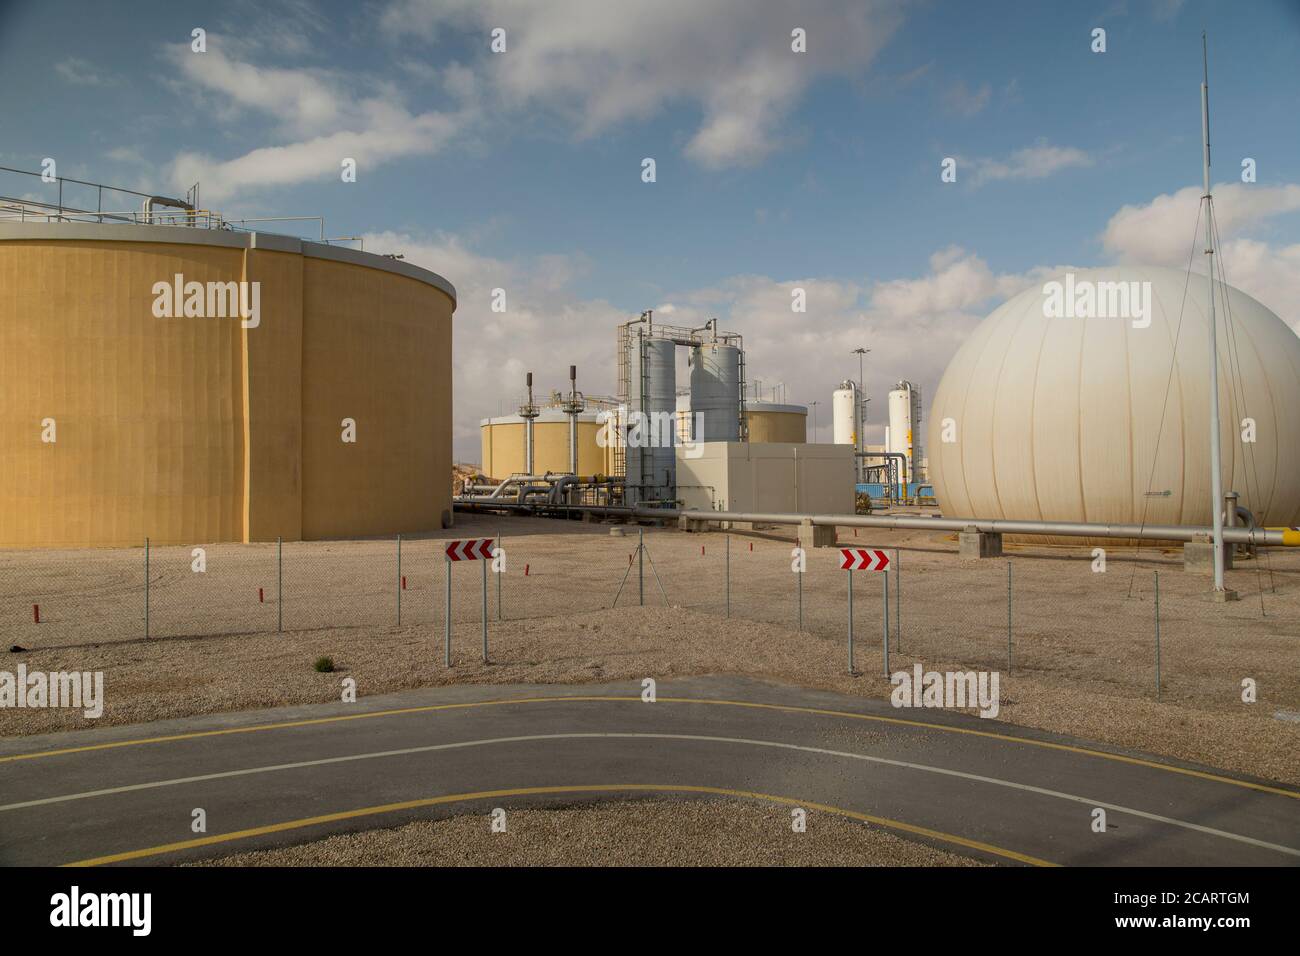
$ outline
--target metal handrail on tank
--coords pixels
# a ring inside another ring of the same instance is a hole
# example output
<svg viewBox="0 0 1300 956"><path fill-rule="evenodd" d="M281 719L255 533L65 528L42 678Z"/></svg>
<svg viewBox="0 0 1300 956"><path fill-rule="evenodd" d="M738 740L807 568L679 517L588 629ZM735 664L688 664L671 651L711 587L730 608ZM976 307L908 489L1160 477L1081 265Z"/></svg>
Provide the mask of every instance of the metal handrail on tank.
<svg viewBox="0 0 1300 956"><path fill-rule="evenodd" d="M264 231L245 228L248 224L283 222L314 222L318 224L318 241L326 244L338 241L358 241L361 237L342 237L332 240L326 238L326 225L324 216L283 216L249 217L229 221L218 212L198 207L199 183L192 186L186 199L182 200L118 186L61 176L49 177L43 173L0 165L0 172L38 178L45 184L57 186L58 194L55 202L0 195L0 220L44 222L94 222L104 224L140 224L179 226L247 232ZM65 201L65 184L87 187L96 190L96 208L92 209L71 205ZM141 209L105 209L103 203L105 192L140 198ZM177 208L179 212L157 213L153 208L156 204Z"/></svg>
<svg viewBox="0 0 1300 956"><path fill-rule="evenodd" d="M0 165L0 171L37 178L47 184L55 184L58 190L57 205L38 201L0 197L0 201L10 201L18 203L28 203L58 210L61 220L65 211L76 215L97 216L101 222L104 215L114 215L103 210L103 191L139 197L143 200L143 212L148 215L152 204L156 202L190 210L197 206L198 184L191 187L190 193L195 199L178 200L117 186L56 175L51 177L45 172L37 172ZM94 188L97 193L97 207L94 212L67 206L64 201L64 183Z"/></svg>

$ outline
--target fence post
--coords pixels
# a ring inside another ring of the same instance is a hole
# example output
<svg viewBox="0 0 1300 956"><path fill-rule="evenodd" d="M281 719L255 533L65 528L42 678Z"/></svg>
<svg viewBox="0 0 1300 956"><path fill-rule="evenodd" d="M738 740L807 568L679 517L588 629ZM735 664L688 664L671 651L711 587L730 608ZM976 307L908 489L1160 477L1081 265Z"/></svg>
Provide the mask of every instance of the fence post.
<svg viewBox="0 0 1300 956"><path fill-rule="evenodd" d="M644 607L644 545L643 541L644 533L643 529L638 528L638 546L637 550L638 564L639 605Z"/></svg>
<svg viewBox="0 0 1300 956"><path fill-rule="evenodd" d="M896 586L895 611L896 649L901 653L901 550L895 548L895 582Z"/></svg>
<svg viewBox="0 0 1300 956"><path fill-rule="evenodd" d="M1159 581L1158 570L1154 573L1154 586L1155 590L1154 607L1155 639L1155 675L1157 700L1161 699L1161 660L1160 637L1159 590Z"/></svg>
<svg viewBox="0 0 1300 956"><path fill-rule="evenodd" d="M882 596L883 600L882 621L883 658L884 676L888 679L890 675L889 656L889 571L882 571Z"/></svg>
<svg viewBox="0 0 1300 956"><path fill-rule="evenodd" d="M449 557L445 557L445 617L444 662L446 667L451 668L451 642L452 620L452 582L451 578L452 568L452 563Z"/></svg>
<svg viewBox="0 0 1300 956"><path fill-rule="evenodd" d="M283 587L282 586L282 537L277 535L277 633L282 632Z"/></svg>
<svg viewBox="0 0 1300 956"><path fill-rule="evenodd" d="M730 536L728 532L726 536L725 551L725 616L729 618L730 612Z"/></svg>
<svg viewBox="0 0 1300 956"><path fill-rule="evenodd" d="M1012 670L1012 566L1010 560L1007 563L1007 668L1009 674Z"/></svg>
<svg viewBox="0 0 1300 956"><path fill-rule="evenodd" d="M847 570L847 596L848 618L848 660L850 677L855 673L854 662L854 624L853 601L853 570Z"/></svg>
<svg viewBox="0 0 1300 956"><path fill-rule="evenodd" d="M483 661L486 665L488 659L488 559L481 559L482 569L482 643Z"/></svg>
<svg viewBox="0 0 1300 956"><path fill-rule="evenodd" d="M504 567L500 570L493 569L496 575L497 595L497 617L498 621L503 621L502 598L502 578L504 571ZM498 528L497 547L503 555L504 553L503 536Z"/></svg>
<svg viewBox="0 0 1300 956"><path fill-rule="evenodd" d="M806 560L806 554L803 554L799 569L797 573L797 592L798 598L797 602L798 606L797 615L797 630L802 633L803 627L803 577L804 573L803 564Z"/></svg>
<svg viewBox="0 0 1300 956"><path fill-rule="evenodd" d="M399 533L397 537L397 576L396 580L397 600L397 626L401 626L402 573L402 535Z"/></svg>
<svg viewBox="0 0 1300 956"><path fill-rule="evenodd" d="M144 614L145 638L148 639L150 635L150 544L148 536L146 537L145 546L145 601Z"/></svg>

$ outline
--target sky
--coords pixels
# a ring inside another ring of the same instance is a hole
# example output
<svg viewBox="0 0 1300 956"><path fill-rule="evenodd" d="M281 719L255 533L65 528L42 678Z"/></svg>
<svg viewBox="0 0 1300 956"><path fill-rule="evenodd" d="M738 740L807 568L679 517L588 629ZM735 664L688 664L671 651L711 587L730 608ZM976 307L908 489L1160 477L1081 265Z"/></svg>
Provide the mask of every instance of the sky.
<svg viewBox="0 0 1300 956"><path fill-rule="evenodd" d="M181 196L197 181L204 206L231 218L324 216L326 236L432 269L456 285L454 454L477 462L479 420L517 406L528 369L542 391L565 386L570 363L588 394L613 393L615 326L649 308L669 324L697 326L712 317L745 337L749 378L797 403L817 402L818 439L830 441L829 398L841 379L858 377L857 347L867 348L868 441L879 441L887 390L907 378L931 396L956 348L995 306L1056 268L1145 263L1186 268L1201 191L1201 30L1209 32L1213 186L1228 281L1262 301L1300 333L1300 0L985 0L418 0L163 2L0 0L0 165L35 171L50 157L62 176ZM38 198L48 186L0 171L0 195ZM317 223L284 221L260 227L315 238ZM941 181L943 160L955 160L956 182ZM343 181L342 160L356 160L356 181ZM791 311L794 289L804 289L806 312ZM493 289L505 289L505 312L493 312ZM1255 181L1243 183L1243 160L1254 159ZM654 159L654 182L644 182L644 160Z"/></svg>

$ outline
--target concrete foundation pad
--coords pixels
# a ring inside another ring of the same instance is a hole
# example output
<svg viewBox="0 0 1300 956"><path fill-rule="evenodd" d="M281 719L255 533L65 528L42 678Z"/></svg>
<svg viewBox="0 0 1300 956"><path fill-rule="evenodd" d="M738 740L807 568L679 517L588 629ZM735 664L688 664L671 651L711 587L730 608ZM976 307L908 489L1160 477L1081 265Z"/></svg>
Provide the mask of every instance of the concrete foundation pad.
<svg viewBox="0 0 1300 956"><path fill-rule="evenodd" d="M1183 549L1183 560L1184 572L1212 575L1214 571L1214 552L1213 543L1209 541L1184 542ZM1232 569L1234 565L1233 547L1225 544L1224 553L1224 564L1225 570Z"/></svg>
<svg viewBox="0 0 1300 956"><path fill-rule="evenodd" d="M682 516L678 518L678 529L687 532L702 532L706 530L707 521L697 519L692 519Z"/></svg>
<svg viewBox="0 0 1300 956"><path fill-rule="evenodd" d="M959 533L959 557L966 559L978 559L998 557L1002 556L1002 535L998 533L987 533L975 531L964 531Z"/></svg>
<svg viewBox="0 0 1300 956"><path fill-rule="evenodd" d="M1240 600L1240 596L1235 590L1229 589L1225 589L1221 591L1217 590L1209 591L1209 599L1214 603L1226 603Z"/></svg>
<svg viewBox="0 0 1300 956"><path fill-rule="evenodd" d="M798 544L802 549L836 547L836 531L834 527L814 525L809 521L805 521L798 527Z"/></svg>

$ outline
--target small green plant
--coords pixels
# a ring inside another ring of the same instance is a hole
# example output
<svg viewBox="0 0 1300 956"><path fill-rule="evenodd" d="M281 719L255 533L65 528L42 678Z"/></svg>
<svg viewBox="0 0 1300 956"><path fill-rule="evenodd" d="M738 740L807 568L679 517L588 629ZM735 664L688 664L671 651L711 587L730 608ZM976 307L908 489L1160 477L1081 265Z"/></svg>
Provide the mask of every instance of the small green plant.
<svg viewBox="0 0 1300 956"><path fill-rule="evenodd" d="M332 658L328 656L322 656L317 658L313 665L316 672L325 673L330 673L335 671L335 664Z"/></svg>

